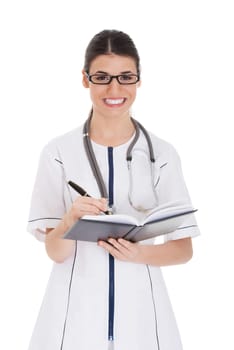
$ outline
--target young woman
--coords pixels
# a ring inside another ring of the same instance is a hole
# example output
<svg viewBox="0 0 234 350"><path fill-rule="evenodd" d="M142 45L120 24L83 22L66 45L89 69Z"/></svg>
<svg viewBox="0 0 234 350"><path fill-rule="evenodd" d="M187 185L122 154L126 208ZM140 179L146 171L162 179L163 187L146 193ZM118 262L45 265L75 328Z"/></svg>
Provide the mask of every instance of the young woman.
<svg viewBox="0 0 234 350"><path fill-rule="evenodd" d="M67 240L63 239L63 235L78 219L87 214L98 215L111 206L113 213L123 213L142 218L154 207L177 201L190 205L190 199L183 178L179 158L174 148L168 143L151 134L146 133L140 124L131 117L130 109L136 97L137 89L140 85L140 65L138 53L132 40L127 34L114 30L104 30L93 37L86 50L85 62L82 74L84 87L89 89L92 105L90 116L84 125L49 142L42 151L32 199L28 230L45 241L47 254L55 262L30 344L29 350L106 350L112 348L116 350L181 350L182 346L176 323L161 272L161 266L185 263L192 258L192 245L191 238L199 234L194 216L188 217L179 229L166 235L164 244L155 244L154 240L145 240L140 243L135 243L122 239L111 239L107 242L101 241L97 243ZM70 180L80 185L89 193L90 197L80 195L67 184Z"/></svg>

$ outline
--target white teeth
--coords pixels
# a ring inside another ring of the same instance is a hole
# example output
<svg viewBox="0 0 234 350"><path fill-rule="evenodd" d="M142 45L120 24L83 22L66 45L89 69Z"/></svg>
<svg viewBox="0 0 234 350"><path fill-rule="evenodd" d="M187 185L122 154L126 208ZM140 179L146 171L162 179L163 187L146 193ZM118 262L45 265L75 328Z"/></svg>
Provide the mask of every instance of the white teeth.
<svg viewBox="0 0 234 350"><path fill-rule="evenodd" d="M120 99L105 99L105 102L108 104L113 105L122 104L124 102L124 98Z"/></svg>

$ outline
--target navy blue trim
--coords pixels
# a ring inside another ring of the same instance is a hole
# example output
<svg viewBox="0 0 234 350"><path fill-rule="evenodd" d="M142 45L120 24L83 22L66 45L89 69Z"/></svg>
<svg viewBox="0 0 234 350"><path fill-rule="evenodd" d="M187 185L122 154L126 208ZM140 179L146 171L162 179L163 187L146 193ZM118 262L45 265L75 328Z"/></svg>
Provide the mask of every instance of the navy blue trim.
<svg viewBox="0 0 234 350"><path fill-rule="evenodd" d="M66 311L65 316L63 327L61 343L60 348L60 350L63 350L64 341L66 329L68 316L69 309L70 303L71 291L73 278L75 265L77 254L77 241L75 241L75 249L74 258L73 260L71 272L69 286L68 290L67 303Z"/></svg>
<svg viewBox="0 0 234 350"><path fill-rule="evenodd" d="M61 220L61 218L51 217L44 217L46 218L41 218L30 220L27 222L29 223L42 220Z"/></svg>
<svg viewBox="0 0 234 350"><path fill-rule="evenodd" d="M197 227L197 225L191 225L189 226L180 227L176 230L188 229L187 228Z"/></svg>
<svg viewBox="0 0 234 350"><path fill-rule="evenodd" d="M146 265L147 270L149 278L150 285L151 291L152 300L154 313L155 323L155 331L157 346L157 350L160 350L159 336L158 331L158 324L157 315L156 304L154 296L153 285L150 270L149 265Z"/></svg>
<svg viewBox="0 0 234 350"><path fill-rule="evenodd" d="M161 169L169 163L167 162L163 164L160 166L160 170Z"/></svg>
<svg viewBox="0 0 234 350"><path fill-rule="evenodd" d="M63 162L60 160L56 158L54 160L56 161L62 165L63 165Z"/></svg>
<svg viewBox="0 0 234 350"><path fill-rule="evenodd" d="M109 206L112 206L114 202L113 183L114 185L114 173L113 156L113 147L108 147L108 156L109 174Z"/></svg>
<svg viewBox="0 0 234 350"><path fill-rule="evenodd" d="M108 330L108 340L113 342L114 338L114 313L115 291L115 263L114 258L113 256L109 254L109 309ZM113 147L108 147L108 154L109 176L109 205L111 208L114 202L114 175L113 154Z"/></svg>
<svg viewBox="0 0 234 350"><path fill-rule="evenodd" d="M109 254L109 312L108 331L108 340L110 340L110 341L114 340L114 308L115 290L115 280L114 282L115 275L115 271L114 258L113 256Z"/></svg>

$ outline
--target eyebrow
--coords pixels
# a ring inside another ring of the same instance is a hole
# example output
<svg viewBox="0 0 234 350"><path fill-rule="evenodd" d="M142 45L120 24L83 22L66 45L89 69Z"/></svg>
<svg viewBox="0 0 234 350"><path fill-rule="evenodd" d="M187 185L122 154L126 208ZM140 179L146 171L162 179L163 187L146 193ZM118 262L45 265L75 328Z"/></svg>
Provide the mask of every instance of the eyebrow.
<svg viewBox="0 0 234 350"><path fill-rule="evenodd" d="M110 73L103 71L99 70L94 73L95 74L101 74L110 75ZM120 75L125 74L136 74L131 71L123 71L119 73Z"/></svg>

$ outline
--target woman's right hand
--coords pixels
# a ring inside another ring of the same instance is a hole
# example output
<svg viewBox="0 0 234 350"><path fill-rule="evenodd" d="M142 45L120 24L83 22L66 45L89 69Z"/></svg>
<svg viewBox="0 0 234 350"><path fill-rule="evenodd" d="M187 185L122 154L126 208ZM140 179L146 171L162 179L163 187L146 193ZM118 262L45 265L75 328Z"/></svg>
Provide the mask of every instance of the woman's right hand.
<svg viewBox="0 0 234 350"><path fill-rule="evenodd" d="M69 228L78 220L85 215L98 215L102 213L103 212L107 211L107 199L103 198L97 199L92 197L80 196L82 197L77 197L77 198L73 203L69 211L65 214L64 218L64 222L66 227Z"/></svg>
<svg viewBox="0 0 234 350"><path fill-rule="evenodd" d="M76 199L73 204L69 211L65 214L63 218L57 227L53 229L47 228L46 232L47 232L45 243L48 256L54 261L58 263L62 262L71 255L74 251L75 245L73 240L62 239L63 235L68 229L72 227L75 222L85 215L98 215L102 212L107 211L107 200L103 198L99 199L88 197L83 196Z"/></svg>

